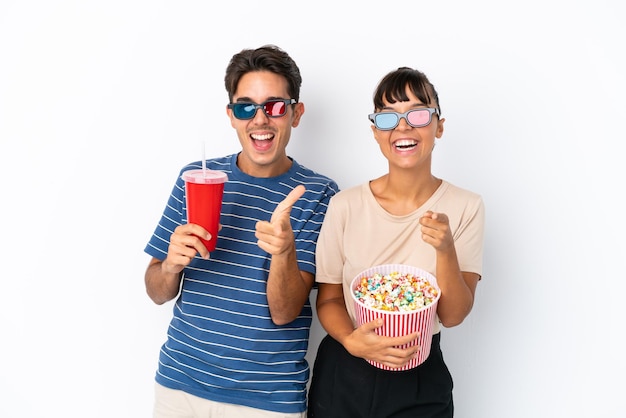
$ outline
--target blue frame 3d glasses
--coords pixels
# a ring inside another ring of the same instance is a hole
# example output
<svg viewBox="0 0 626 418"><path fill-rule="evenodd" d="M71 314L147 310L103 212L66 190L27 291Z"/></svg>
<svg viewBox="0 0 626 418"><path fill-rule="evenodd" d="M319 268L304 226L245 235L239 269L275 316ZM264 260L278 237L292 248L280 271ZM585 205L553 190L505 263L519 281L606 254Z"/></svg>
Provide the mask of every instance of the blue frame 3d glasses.
<svg viewBox="0 0 626 418"><path fill-rule="evenodd" d="M378 130L391 130L397 127L401 118L404 118L409 125L416 128L429 125L432 119L432 115L436 113L439 118L439 111L434 108L420 108L416 109L413 109L403 113L393 112L385 112L373 113L367 116L375 125Z"/></svg>
<svg viewBox="0 0 626 418"><path fill-rule="evenodd" d="M230 103L226 106L233 111L235 118L242 120L248 120L254 118L258 109L262 109L264 113L267 117L275 118L285 116L288 105L297 103L296 99L271 99L259 104L248 102L242 102Z"/></svg>

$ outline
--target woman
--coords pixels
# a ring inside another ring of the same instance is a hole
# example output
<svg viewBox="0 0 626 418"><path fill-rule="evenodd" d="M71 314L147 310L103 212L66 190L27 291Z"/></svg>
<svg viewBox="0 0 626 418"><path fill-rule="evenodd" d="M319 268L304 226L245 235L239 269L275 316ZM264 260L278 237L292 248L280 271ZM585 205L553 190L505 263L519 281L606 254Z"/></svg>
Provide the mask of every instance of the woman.
<svg viewBox="0 0 626 418"><path fill-rule="evenodd" d="M320 322L328 334L320 344L315 362L309 395L308 416L320 418L344 417L453 417L452 379L440 350L440 325L451 327L461 324L472 309L476 287L482 273L484 206L480 195L455 186L433 175L431 169L433 147L445 131L437 91L424 74L414 69L402 67L386 75L380 82L374 94L374 113L370 115L374 137L388 162L388 174L338 193L331 200L319 237L316 253L318 291L317 312ZM405 371L384 370L370 365L368 359L396 369L407 363L416 353L416 333L394 338L377 335L375 331L381 324L380 319L357 327L350 291L350 281L363 270L379 264L407 264L427 270L436 276L441 292L429 358L419 366ZM409 348L396 348L408 343Z"/></svg>

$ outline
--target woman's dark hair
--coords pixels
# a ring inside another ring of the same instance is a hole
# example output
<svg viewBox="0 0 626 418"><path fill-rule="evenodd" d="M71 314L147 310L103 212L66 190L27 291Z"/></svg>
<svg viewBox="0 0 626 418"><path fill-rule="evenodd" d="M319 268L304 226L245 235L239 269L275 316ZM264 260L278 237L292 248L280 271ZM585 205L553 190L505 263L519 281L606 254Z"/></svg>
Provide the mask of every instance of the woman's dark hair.
<svg viewBox="0 0 626 418"><path fill-rule="evenodd" d="M382 78L378 85L373 96L374 112L378 111L384 107L383 99L390 103L409 100L406 93L406 87L408 86L411 92L427 106L433 102L441 115L441 111L437 91L425 74L417 70L407 67L400 67L396 70L390 72Z"/></svg>
<svg viewBox="0 0 626 418"><path fill-rule="evenodd" d="M237 88L238 84L242 76L249 72L260 71L268 71L282 76L287 80L289 96L299 102L299 96L302 80L299 69L295 62L285 51L274 45L267 45L254 49L244 49L232 57L226 69L225 82L225 86L231 103Z"/></svg>

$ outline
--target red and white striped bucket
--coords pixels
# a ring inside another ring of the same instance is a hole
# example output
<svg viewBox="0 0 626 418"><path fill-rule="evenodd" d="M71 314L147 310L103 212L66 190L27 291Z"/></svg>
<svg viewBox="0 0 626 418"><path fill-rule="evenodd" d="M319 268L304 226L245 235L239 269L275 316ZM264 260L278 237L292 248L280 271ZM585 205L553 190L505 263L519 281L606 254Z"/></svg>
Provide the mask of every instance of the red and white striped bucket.
<svg viewBox="0 0 626 418"><path fill-rule="evenodd" d="M377 273L387 275L396 272L400 274L411 274L426 279L435 288L439 290L436 279L433 275L426 271L412 266L400 264L389 264L375 266L365 270L355 277L351 284L351 295L355 303L356 319L359 326L378 318L384 318L384 323L380 328L376 329L376 333L383 336L396 337L405 335L415 332L419 332L417 343L420 348L417 356L400 368L393 368L374 361L367 361L372 365L381 369L398 371L411 369L423 363L429 357L432 339L432 332L436 319L437 306L440 296L440 291L433 302L421 309L410 311L388 311L370 308L357 298L354 291L363 277L370 277ZM400 347L406 348L408 344Z"/></svg>

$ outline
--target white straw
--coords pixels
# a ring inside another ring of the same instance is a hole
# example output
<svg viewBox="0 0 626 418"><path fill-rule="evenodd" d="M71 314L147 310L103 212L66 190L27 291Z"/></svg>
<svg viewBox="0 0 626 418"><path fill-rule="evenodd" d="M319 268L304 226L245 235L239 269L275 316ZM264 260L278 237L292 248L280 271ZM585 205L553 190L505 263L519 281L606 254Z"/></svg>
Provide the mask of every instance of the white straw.
<svg viewBox="0 0 626 418"><path fill-rule="evenodd" d="M206 177L206 145L204 140L202 143L202 163L203 177Z"/></svg>

